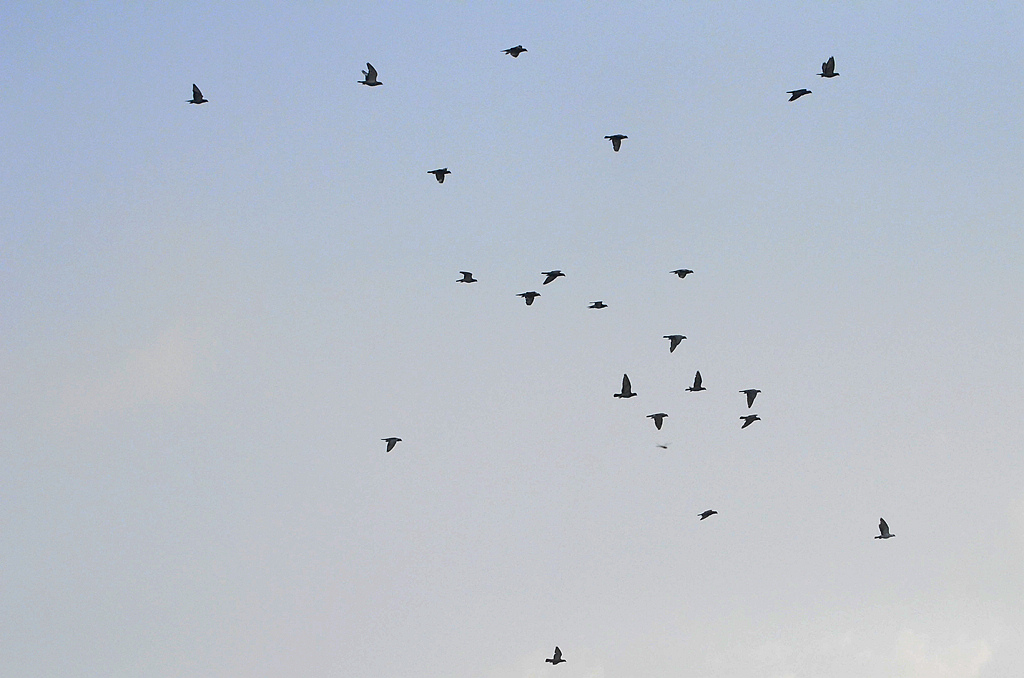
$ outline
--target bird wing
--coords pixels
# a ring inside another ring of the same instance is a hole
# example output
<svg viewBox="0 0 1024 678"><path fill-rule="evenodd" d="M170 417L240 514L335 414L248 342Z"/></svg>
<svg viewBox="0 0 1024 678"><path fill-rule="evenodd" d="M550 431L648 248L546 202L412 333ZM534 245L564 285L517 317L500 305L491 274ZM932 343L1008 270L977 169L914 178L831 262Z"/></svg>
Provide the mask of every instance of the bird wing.
<svg viewBox="0 0 1024 678"><path fill-rule="evenodd" d="M555 648L553 657L556 661L561 659L562 653L560 649L556 646Z"/></svg>
<svg viewBox="0 0 1024 678"><path fill-rule="evenodd" d="M371 64L367 62L366 80L372 82L377 80L377 72L375 68Z"/></svg>
<svg viewBox="0 0 1024 678"><path fill-rule="evenodd" d="M701 387L702 383L702 379L701 375L698 370L695 375L693 386L696 389Z"/></svg>
<svg viewBox="0 0 1024 678"><path fill-rule="evenodd" d="M830 56L829 60L823 65L823 72L828 74L834 73L835 67L835 63L834 56Z"/></svg>
<svg viewBox="0 0 1024 678"><path fill-rule="evenodd" d="M628 375L624 374L622 382L622 393L631 393L631 384Z"/></svg>
<svg viewBox="0 0 1024 678"><path fill-rule="evenodd" d="M751 407L753 402L756 396L756 393L752 391L745 391L748 408Z"/></svg>
<svg viewBox="0 0 1024 678"><path fill-rule="evenodd" d="M192 89L193 93L193 98L197 100L203 98L202 94L199 88L194 84L193 85Z"/></svg>
<svg viewBox="0 0 1024 678"><path fill-rule="evenodd" d="M889 528L884 518L880 518L879 529L882 536L889 534Z"/></svg>

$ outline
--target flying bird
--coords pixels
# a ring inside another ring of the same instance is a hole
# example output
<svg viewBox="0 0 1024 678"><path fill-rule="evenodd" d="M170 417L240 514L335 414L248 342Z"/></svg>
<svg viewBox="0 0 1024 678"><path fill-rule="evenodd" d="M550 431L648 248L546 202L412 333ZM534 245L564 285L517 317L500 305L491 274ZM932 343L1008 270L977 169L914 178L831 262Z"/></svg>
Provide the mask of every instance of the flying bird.
<svg viewBox="0 0 1024 678"><path fill-rule="evenodd" d="M698 370L695 375L694 381L692 386L687 388L686 391L695 392L702 391L707 389L702 386L702 379L701 375Z"/></svg>
<svg viewBox="0 0 1024 678"><path fill-rule="evenodd" d="M748 407L748 409L751 407L757 395L757 394L761 392L759 389L745 389L738 392L745 394Z"/></svg>
<svg viewBox="0 0 1024 678"><path fill-rule="evenodd" d="M442 168L426 172L429 174L433 174L436 178L437 182L443 184L445 175L452 173L446 168Z"/></svg>
<svg viewBox="0 0 1024 678"><path fill-rule="evenodd" d="M675 334L673 335L664 335L664 338L670 339L670 353L674 352L683 339L687 338L683 335Z"/></svg>
<svg viewBox="0 0 1024 678"><path fill-rule="evenodd" d="M632 392L630 380L625 373L623 376L621 392L614 394L614 397L619 398L629 398L633 397L637 395L636 393Z"/></svg>
<svg viewBox="0 0 1024 678"><path fill-rule="evenodd" d="M526 305L532 305L535 298L541 296L540 294L534 291L526 292L515 295L517 296L524 297Z"/></svg>
<svg viewBox="0 0 1024 678"><path fill-rule="evenodd" d="M364 80L356 81L362 84L373 87L374 86L382 85L382 83L377 80L377 71L371 64L367 62L367 70L361 71L364 76Z"/></svg>
<svg viewBox="0 0 1024 678"><path fill-rule="evenodd" d="M518 45L502 51L502 52L513 57L513 58L517 58L520 54L529 51L521 45Z"/></svg>
<svg viewBox="0 0 1024 678"><path fill-rule="evenodd" d="M195 104L202 104L207 102L208 100L204 98L200 90L195 83L192 86L193 98L186 103Z"/></svg>
<svg viewBox="0 0 1024 678"><path fill-rule="evenodd" d="M743 416L739 418L744 421L743 426L742 424L741 429L745 428L751 425L755 421L761 420L759 416L755 414Z"/></svg>
<svg viewBox="0 0 1024 678"><path fill-rule="evenodd" d="M708 509L710 510L706 510L699 514L699 519L702 521L709 517L718 513L717 511Z"/></svg>
<svg viewBox="0 0 1024 678"><path fill-rule="evenodd" d="M889 528L884 518L880 518L879 528L880 534L873 538L878 539L888 539L897 535L895 535L890 533Z"/></svg>
<svg viewBox="0 0 1024 678"><path fill-rule="evenodd" d="M402 441L402 438L392 437L381 439L381 440L387 443L386 452L392 451L397 443Z"/></svg>
<svg viewBox="0 0 1024 678"><path fill-rule="evenodd" d="M668 449L668 445L666 444L658 444L655 446L661 449Z"/></svg>
<svg viewBox="0 0 1024 678"><path fill-rule="evenodd" d="M688 269L678 269L670 272L675 274L681 279L685 279L686 276L693 273L693 271Z"/></svg>
<svg viewBox="0 0 1024 678"><path fill-rule="evenodd" d="M786 93L791 95L790 102L794 101L803 96L812 93L810 90L804 89L793 90Z"/></svg>
<svg viewBox="0 0 1024 678"><path fill-rule="evenodd" d="M647 418L652 418L656 427L656 429L661 430L664 420L668 415L664 413L657 413L653 414L647 415Z"/></svg>
<svg viewBox="0 0 1024 678"><path fill-rule="evenodd" d="M473 278L473 273L466 271L460 271L460 273L463 277L455 282L464 283L473 283L477 282L477 279Z"/></svg>
<svg viewBox="0 0 1024 678"><path fill-rule="evenodd" d="M613 149L617 153L620 149L622 140L629 138L626 135L616 134L615 135L605 136L605 138L611 141Z"/></svg>
<svg viewBox="0 0 1024 678"><path fill-rule="evenodd" d="M830 56L828 60L822 64L822 72L817 75L826 78L838 77L840 74L835 72L835 63L834 56Z"/></svg>
<svg viewBox="0 0 1024 678"><path fill-rule="evenodd" d="M602 301L595 301L587 308L596 309L603 309L609 307Z"/></svg>
<svg viewBox="0 0 1024 678"><path fill-rule="evenodd" d="M567 660L562 659L562 653L560 649L556 646L554 650L553 658L546 658L544 662L550 663L554 665L565 662Z"/></svg>
<svg viewBox="0 0 1024 678"><path fill-rule="evenodd" d="M552 282L559 277L565 277L565 274L558 270L553 270L546 272L541 272L542 275L546 276L543 284L546 285Z"/></svg>

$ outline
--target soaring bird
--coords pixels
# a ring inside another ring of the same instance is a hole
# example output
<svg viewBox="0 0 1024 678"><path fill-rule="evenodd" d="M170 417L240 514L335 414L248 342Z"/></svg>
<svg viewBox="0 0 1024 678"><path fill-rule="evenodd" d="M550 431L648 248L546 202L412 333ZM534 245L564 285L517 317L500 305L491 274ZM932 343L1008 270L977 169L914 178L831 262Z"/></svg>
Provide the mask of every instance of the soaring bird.
<svg viewBox="0 0 1024 678"><path fill-rule="evenodd" d="M757 394L761 392L759 389L745 389L738 392L745 394L747 403L749 409L756 398Z"/></svg>
<svg viewBox="0 0 1024 678"><path fill-rule="evenodd" d="M710 510L706 510L699 514L699 519L702 521L707 518L718 513L717 511L708 509Z"/></svg>
<svg viewBox="0 0 1024 678"><path fill-rule="evenodd" d="M879 528L880 534L873 538L878 539L888 539L897 535L895 535L890 533L889 528L884 518L880 518Z"/></svg>
<svg viewBox="0 0 1024 678"><path fill-rule="evenodd" d="M666 444L658 444L655 446L661 449L668 449L668 445Z"/></svg>
<svg viewBox="0 0 1024 678"><path fill-rule="evenodd" d="M702 379L701 375L698 370L695 375L694 381L692 386L687 388L686 391L695 392L702 391L707 389L702 386Z"/></svg>
<svg viewBox="0 0 1024 678"><path fill-rule="evenodd" d="M683 339L687 338L683 335L675 334L673 335L664 335L664 338L670 339L670 353L674 352Z"/></svg>
<svg viewBox="0 0 1024 678"><path fill-rule="evenodd" d="M652 418L656 427L656 429L661 430L664 420L668 415L664 413L657 413L653 414L647 415L647 418Z"/></svg>
<svg viewBox="0 0 1024 678"><path fill-rule="evenodd" d="M830 56L828 60L822 64L822 72L817 75L826 78L838 77L840 74L835 72L835 63L834 56Z"/></svg>
<svg viewBox="0 0 1024 678"><path fill-rule="evenodd" d="M544 662L550 663L554 665L565 662L567 660L562 659L562 653L560 649L556 646L554 650L553 658L546 658Z"/></svg>
<svg viewBox="0 0 1024 678"><path fill-rule="evenodd" d="M607 305L602 301L595 301L587 308L596 309L600 309L607 308Z"/></svg>
<svg viewBox="0 0 1024 678"><path fill-rule="evenodd" d="M686 276L693 273L693 271L688 269L678 269L670 272L675 274L681 279L685 279Z"/></svg>
<svg viewBox="0 0 1024 678"><path fill-rule="evenodd" d="M812 93L810 90L804 89L793 90L786 93L791 95L790 101L792 102L805 95Z"/></svg>
<svg viewBox="0 0 1024 678"><path fill-rule="evenodd" d="M757 414L752 414L750 415L742 416L739 418L745 422L741 425L741 429L745 428L751 425L755 421L761 420Z"/></svg>
<svg viewBox="0 0 1024 678"><path fill-rule="evenodd" d="M387 443L386 452L392 451L397 443L402 441L402 438L392 437L381 439L381 440Z"/></svg>
<svg viewBox="0 0 1024 678"><path fill-rule="evenodd" d="M552 270L547 272L541 272L542 275L546 276L543 284L546 285L552 282L559 277L565 277L565 274L558 270Z"/></svg>
<svg viewBox="0 0 1024 678"><path fill-rule="evenodd" d="M627 136L619 134L614 134L616 135L605 136L605 138L611 141L613 149L616 153L620 150L621 145L621 141L628 138Z"/></svg>
<svg viewBox="0 0 1024 678"><path fill-rule="evenodd" d="M621 392L614 394L614 398L629 398L633 397L637 395L636 393L632 392L630 380L625 373L623 376Z"/></svg>
<svg viewBox="0 0 1024 678"><path fill-rule="evenodd" d="M513 57L513 58L517 58L520 54L529 51L521 45L518 45L502 51L502 52Z"/></svg>
<svg viewBox="0 0 1024 678"><path fill-rule="evenodd" d="M433 174L437 180L437 182L443 184L444 182L445 175L452 173L446 168L437 169L426 172L429 174Z"/></svg>
<svg viewBox="0 0 1024 678"><path fill-rule="evenodd" d="M534 291L526 292L515 295L517 296L524 297L526 305L532 305L535 298L541 296L540 294Z"/></svg>
<svg viewBox="0 0 1024 678"><path fill-rule="evenodd" d="M186 103L195 104L202 104L207 102L208 100L204 98L200 90L195 83L192 86L193 98Z"/></svg>
<svg viewBox="0 0 1024 678"><path fill-rule="evenodd" d="M464 283L473 283L477 282L472 273L467 271L460 271L460 273L463 277L455 282Z"/></svg>
<svg viewBox="0 0 1024 678"><path fill-rule="evenodd" d="M361 71L364 76L364 80L356 81L360 83L371 87L383 84L377 80L377 71L371 64L367 62L367 70Z"/></svg>

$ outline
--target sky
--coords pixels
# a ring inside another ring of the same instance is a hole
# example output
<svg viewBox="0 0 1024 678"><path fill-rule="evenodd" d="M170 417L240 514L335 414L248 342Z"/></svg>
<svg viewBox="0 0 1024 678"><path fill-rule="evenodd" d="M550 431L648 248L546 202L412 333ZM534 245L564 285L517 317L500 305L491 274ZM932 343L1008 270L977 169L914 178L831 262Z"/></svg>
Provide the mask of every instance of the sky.
<svg viewBox="0 0 1024 678"><path fill-rule="evenodd" d="M25 677L672 678L750 677L997 678L1024 675L1024 246L1023 10L1019 3L817 3L748 2L62 3L8 3L0 7L0 201L0 675ZM357 85L367 60L377 68L382 87ZM614 400L624 372L639 396ZM816 76L831 54L840 78ZM881 515L897 537L875 541ZM534 289L543 295L529 308L515 294ZM751 411L738 390L762 389ZM708 391L685 392L699 369ZM806 87L814 93L790 104L786 91ZM195 82L209 103L187 105ZM671 355L664 334L688 336ZM514 60L501 51L520 43L529 50ZM604 136L628 135L617 154ZM544 663L558 644L567 663ZM660 432L645 415L669 414ZM540 271L567 273L545 287ZM449 167L443 186L426 172ZM464 269L480 282L455 284ZM739 429L748 411L762 420Z"/></svg>

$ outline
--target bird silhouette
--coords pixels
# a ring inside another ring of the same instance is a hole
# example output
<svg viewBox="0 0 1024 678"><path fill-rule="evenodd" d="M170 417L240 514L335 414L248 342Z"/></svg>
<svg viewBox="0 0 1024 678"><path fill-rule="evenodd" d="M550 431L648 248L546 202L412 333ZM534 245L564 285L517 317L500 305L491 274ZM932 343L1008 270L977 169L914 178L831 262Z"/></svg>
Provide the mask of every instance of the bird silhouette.
<svg viewBox="0 0 1024 678"><path fill-rule="evenodd" d="M467 271L460 271L460 273L463 277L455 282L464 283L473 283L477 282L472 273Z"/></svg>
<svg viewBox="0 0 1024 678"><path fill-rule="evenodd" d="M668 449L668 445L666 444L658 444L655 446L661 449Z"/></svg>
<svg viewBox="0 0 1024 678"><path fill-rule="evenodd" d="M889 528L884 518L880 518L879 528L880 534L874 537L876 539L888 539L897 536L890 533Z"/></svg>
<svg viewBox="0 0 1024 678"><path fill-rule="evenodd" d="M609 307L602 301L593 301L588 308L595 309L603 309Z"/></svg>
<svg viewBox="0 0 1024 678"><path fill-rule="evenodd" d="M812 93L810 90L804 89L797 89L799 90L789 91L786 93L791 95L790 102L794 101L803 96Z"/></svg>
<svg viewBox="0 0 1024 678"><path fill-rule="evenodd" d="M526 305L532 305L535 298L541 296L540 294L534 291L526 292L515 295L517 296L524 297Z"/></svg>
<svg viewBox="0 0 1024 678"><path fill-rule="evenodd" d="M693 273L693 271L688 269L678 269L670 272L675 274L681 279L685 279L686 276Z"/></svg>
<svg viewBox="0 0 1024 678"><path fill-rule="evenodd" d="M386 452L392 451L397 443L402 441L402 438L392 437L381 439L381 440L387 443Z"/></svg>
<svg viewBox="0 0 1024 678"><path fill-rule="evenodd" d="M207 102L208 100L204 98L200 90L195 83L192 86L193 98L186 103L193 104L202 104Z"/></svg>
<svg viewBox="0 0 1024 678"><path fill-rule="evenodd" d="M702 521L709 517L718 513L717 511L708 509L710 510L706 510L699 514L699 519Z"/></svg>
<svg viewBox="0 0 1024 678"><path fill-rule="evenodd" d="M673 335L664 335L664 338L670 339L670 353L675 351L677 347L678 347L682 340L687 338L683 335L675 334Z"/></svg>
<svg viewBox="0 0 1024 678"><path fill-rule="evenodd" d="M621 145L621 141L628 138L627 136L619 134L614 134L616 135L605 136L605 138L611 141L613 149L616 153L620 150Z"/></svg>
<svg viewBox="0 0 1024 678"><path fill-rule="evenodd" d="M374 86L383 85L377 78L377 71L371 64L367 62L367 70L361 71L364 76L364 80L356 81L362 84L373 87Z"/></svg>
<svg viewBox="0 0 1024 678"><path fill-rule="evenodd" d="M657 413L653 414L647 415L647 418L652 418L656 427L656 429L661 430L664 420L668 415L664 413Z"/></svg>
<svg viewBox="0 0 1024 678"><path fill-rule="evenodd" d="M756 414L752 414L750 415L742 416L739 418L745 422L741 425L741 429L745 428L751 425L755 421L759 421L760 417Z"/></svg>
<svg viewBox="0 0 1024 678"><path fill-rule="evenodd" d="M556 646L554 650L553 658L546 658L544 662L550 663L554 665L567 661L563 659L561 650Z"/></svg>
<svg viewBox="0 0 1024 678"><path fill-rule="evenodd" d="M520 54L529 51L521 45L518 45L502 51L502 52L513 57L513 58L517 58Z"/></svg>
<svg viewBox="0 0 1024 678"><path fill-rule="evenodd" d="M546 272L541 272L542 275L546 276L543 284L546 285L552 282L559 277L565 277L565 274L558 270L553 270Z"/></svg>
<svg viewBox="0 0 1024 678"><path fill-rule="evenodd" d="M761 392L759 389L746 389L738 392L745 394L748 407L748 409L751 407L757 395L757 394Z"/></svg>
<svg viewBox="0 0 1024 678"><path fill-rule="evenodd" d="M706 390L702 385L702 379L701 375L699 371L697 371L692 386L687 388L686 391L695 392Z"/></svg>
<svg viewBox="0 0 1024 678"><path fill-rule="evenodd" d="M826 78L838 77L840 74L835 72L835 60L833 55L828 60L822 64L822 72L817 75Z"/></svg>
<svg viewBox="0 0 1024 678"><path fill-rule="evenodd" d="M444 183L445 175L452 173L446 168L437 169L427 172L428 174L432 174L436 177L437 182L442 184Z"/></svg>
<svg viewBox="0 0 1024 678"><path fill-rule="evenodd" d="M623 376L621 392L614 394L614 397L619 398L629 398L633 397L637 395L636 393L632 392L630 380L625 373Z"/></svg>

